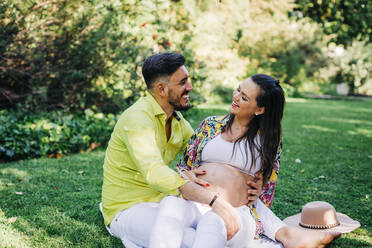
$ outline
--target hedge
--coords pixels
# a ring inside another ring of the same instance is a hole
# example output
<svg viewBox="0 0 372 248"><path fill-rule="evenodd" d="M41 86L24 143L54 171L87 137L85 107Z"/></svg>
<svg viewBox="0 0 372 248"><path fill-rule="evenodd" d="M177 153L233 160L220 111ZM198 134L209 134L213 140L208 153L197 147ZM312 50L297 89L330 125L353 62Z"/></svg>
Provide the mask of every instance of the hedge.
<svg viewBox="0 0 372 248"><path fill-rule="evenodd" d="M105 146L110 138L110 135L119 115L110 114L96 113L88 108L83 112L79 112L72 114L62 111L35 113L25 113L17 111L5 110L0 110L0 162L16 160L43 156L56 157L60 157L64 154L89 151L99 146Z"/></svg>

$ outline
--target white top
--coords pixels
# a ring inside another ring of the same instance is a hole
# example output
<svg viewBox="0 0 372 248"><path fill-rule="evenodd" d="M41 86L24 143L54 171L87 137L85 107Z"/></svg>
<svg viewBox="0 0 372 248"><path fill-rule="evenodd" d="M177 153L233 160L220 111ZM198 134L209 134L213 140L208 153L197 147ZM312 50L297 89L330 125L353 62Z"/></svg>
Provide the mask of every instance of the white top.
<svg viewBox="0 0 372 248"><path fill-rule="evenodd" d="M261 160L257 150L255 155L256 161L255 166L251 167L251 162L252 158L248 143L246 148L245 145L245 140L238 142L235 146L235 151L233 155L233 151L234 143L226 141L222 138L221 133L207 143L201 153L201 166L204 163L221 163L230 165L242 172L248 174L252 176L261 169ZM260 146L260 139L258 134L253 141Z"/></svg>

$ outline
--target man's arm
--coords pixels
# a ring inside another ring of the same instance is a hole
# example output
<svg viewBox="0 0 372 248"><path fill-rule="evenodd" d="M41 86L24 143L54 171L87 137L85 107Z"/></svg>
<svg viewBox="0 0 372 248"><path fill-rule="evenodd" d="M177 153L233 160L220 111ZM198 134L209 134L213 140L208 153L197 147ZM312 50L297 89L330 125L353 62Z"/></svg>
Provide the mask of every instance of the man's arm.
<svg viewBox="0 0 372 248"><path fill-rule="evenodd" d="M130 157L136 165L137 169L141 172L146 183L151 187L161 192L168 194L177 194L177 189L188 181L181 178L180 175L170 168L163 160L160 151L156 142L156 135L154 125L149 116L140 116L143 118L126 118L126 119L121 128L122 139L126 146L130 155Z"/></svg>
<svg viewBox="0 0 372 248"><path fill-rule="evenodd" d="M211 206L215 213L219 215L224 221L226 226L227 234L227 239L229 240L239 231L240 227L240 223L239 218L235 209L226 201L221 197L217 197ZM185 199L195 201L204 204L209 205L215 197L215 193L193 182L188 182L179 188L180 191Z"/></svg>

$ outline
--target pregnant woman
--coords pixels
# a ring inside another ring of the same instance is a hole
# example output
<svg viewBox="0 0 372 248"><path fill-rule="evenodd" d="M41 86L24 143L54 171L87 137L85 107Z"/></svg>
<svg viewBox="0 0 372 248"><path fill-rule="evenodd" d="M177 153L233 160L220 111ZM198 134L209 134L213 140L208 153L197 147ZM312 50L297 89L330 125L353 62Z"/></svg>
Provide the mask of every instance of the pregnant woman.
<svg viewBox="0 0 372 248"><path fill-rule="evenodd" d="M188 177L196 182L201 179L206 182L202 184L215 193L208 207L197 203L174 197L167 197L161 202L159 212L151 238L150 247L176 247L172 241L172 236L166 231L168 226L174 229L185 228L183 242L177 247L229 247L233 248L246 247L257 247L257 240L262 234L283 244L277 243L276 247L283 245L287 248L296 247L322 247L333 240L338 234L322 234L302 231L297 229L287 227L279 218L274 215L268 207L272 202L281 151L281 122L284 106L284 93L277 80L265 74L257 74L243 81L234 92L229 115L222 117L209 117L202 122L193 136L189 141L184 154L178 166L183 174L190 175L189 171L197 172L199 178ZM226 221L209 208L219 200L230 203L240 224L240 230L231 238L228 234L225 225ZM253 206L248 207L248 189L247 181L252 180L255 173L262 173L265 187L262 196L254 202Z"/></svg>

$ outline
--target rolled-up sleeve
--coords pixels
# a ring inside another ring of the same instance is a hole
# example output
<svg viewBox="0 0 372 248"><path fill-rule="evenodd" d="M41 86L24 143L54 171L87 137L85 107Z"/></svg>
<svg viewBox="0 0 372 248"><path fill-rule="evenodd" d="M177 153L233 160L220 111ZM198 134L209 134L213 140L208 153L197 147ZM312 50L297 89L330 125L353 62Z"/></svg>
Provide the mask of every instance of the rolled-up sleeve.
<svg viewBox="0 0 372 248"><path fill-rule="evenodd" d="M170 168L162 159L161 152L157 146L154 126L150 118L141 118L139 121L133 120L124 123L122 133L122 138L128 150L130 157L133 161L139 171L143 176L146 183L151 187L166 194L178 194L177 188L188 182L180 177L180 175Z"/></svg>

